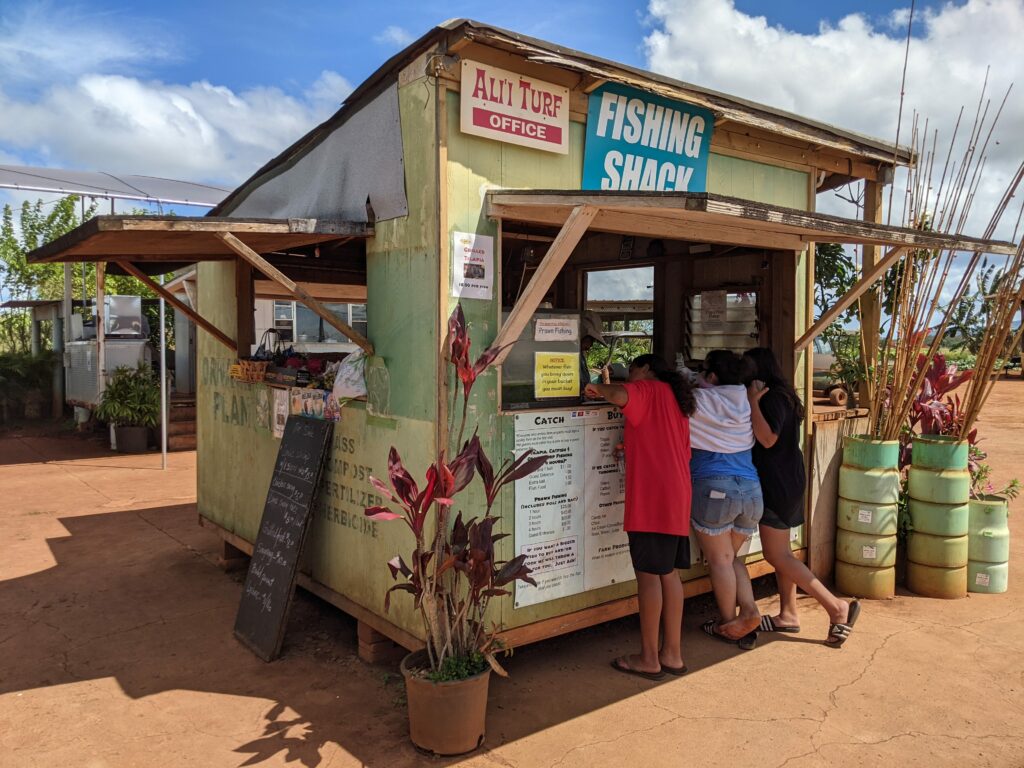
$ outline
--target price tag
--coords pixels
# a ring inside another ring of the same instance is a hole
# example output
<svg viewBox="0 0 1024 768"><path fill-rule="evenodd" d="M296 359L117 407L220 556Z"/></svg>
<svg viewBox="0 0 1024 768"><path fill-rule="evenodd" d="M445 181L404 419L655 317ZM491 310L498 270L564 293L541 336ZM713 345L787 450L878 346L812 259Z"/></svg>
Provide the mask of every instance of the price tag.
<svg viewBox="0 0 1024 768"><path fill-rule="evenodd" d="M872 560L876 559L877 555L877 547L865 545L866 546L862 546L862 555L863 559L868 560Z"/></svg>
<svg viewBox="0 0 1024 768"><path fill-rule="evenodd" d="M983 573L976 573L976 586L983 586L987 587L991 585L991 579L989 574Z"/></svg>
<svg viewBox="0 0 1024 768"><path fill-rule="evenodd" d="M873 520L873 511L869 509L862 509L864 508L858 510L858 522L870 524Z"/></svg>

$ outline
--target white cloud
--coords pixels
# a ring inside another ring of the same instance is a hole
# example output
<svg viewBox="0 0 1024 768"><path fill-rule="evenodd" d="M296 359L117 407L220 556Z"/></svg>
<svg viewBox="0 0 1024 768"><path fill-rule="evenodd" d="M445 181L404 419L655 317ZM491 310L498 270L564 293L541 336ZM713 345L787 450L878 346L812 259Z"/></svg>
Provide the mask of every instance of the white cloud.
<svg viewBox="0 0 1024 768"><path fill-rule="evenodd" d="M416 39L414 35L400 26L391 25L387 27L373 38L376 43L391 45L402 48L408 45Z"/></svg>
<svg viewBox="0 0 1024 768"><path fill-rule="evenodd" d="M648 12L654 28L645 40L648 66L655 71L890 141L894 139L906 37L906 12L896 11L875 25L863 15L849 15L834 25L822 24L815 34L800 34L739 11L731 0L651 0ZM988 154L986 181L978 195L968 232L979 235L1023 155L1020 138L1024 133L1024 100L1018 90L1024 83L1024 56L1020 56L1020 41L1024 35L1024 4L1017 0L969 0L962 5L947 4L936 10L914 15L916 36L911 43L901 143L908 143L911 110L930 118L930 127L939 129L940 168L960 106L964 104L968 131L989 63L993 68L989 78L990 116L1012 81L1018 84L1004 111ZM1009 238L1019 205L1015 202L997 234ZM838 203L824 196L818 199L823 208L834 210Z"/></svg>
<svg viewBox="0 0 1024 768"><path fill-rule="evenodd" d="M290 96L277 88L263 87L239 92L204 81L183 85L141 80L120 75L86 74L71 83L52 86L37 99L9 97L0 89L0 144L10 152L24 151L48 165L164 176L196 181L239 182L337 109L339 103L353 88L338 73L326 72L301 97Z"/></svg>
<svg viewBox="0 0 1024 768"><path fill-rule="evenodd" d="M50 2L7 4L0 13L0 68L6 82L36 83L76 77L89 72L121 72L130 65L137 66L143 62L157 62L174 57L173 47L142 22L134 21L129 31L115 26L116 17L106 14L88 14L69 6L56 7Z"/></svg>

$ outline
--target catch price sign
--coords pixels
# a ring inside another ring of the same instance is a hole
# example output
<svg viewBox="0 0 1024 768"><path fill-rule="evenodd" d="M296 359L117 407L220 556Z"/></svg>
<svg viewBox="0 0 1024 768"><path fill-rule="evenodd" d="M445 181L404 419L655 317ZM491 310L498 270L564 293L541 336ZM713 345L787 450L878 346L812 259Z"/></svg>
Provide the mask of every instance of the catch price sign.
<svg viewBox="0 0 1024 768"><path fill-rule="evenodd" d="M702 192L707 187L707 166L714 116L710 110L657 96L623 85L607 83L592 92L589 98L583 181L583 189L632 191L641 190Z"/></svg>
<svg viewBox="0 0 1024 768"><path fill-rule="evenodd" d="M567 88L488 65L468 60L462 60L460 101L461 105L460 123L462 132L500 141L562 154L568 154L569 92Z"/></svg>

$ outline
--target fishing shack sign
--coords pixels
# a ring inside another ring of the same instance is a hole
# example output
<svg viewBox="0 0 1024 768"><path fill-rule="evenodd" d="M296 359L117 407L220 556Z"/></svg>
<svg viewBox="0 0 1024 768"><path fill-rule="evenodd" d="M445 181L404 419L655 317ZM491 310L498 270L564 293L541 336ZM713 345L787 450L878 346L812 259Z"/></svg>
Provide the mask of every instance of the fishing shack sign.
<svg viewBox="0 0 1024 768"><path fill-rule="evenodd" d="M595 190L704 192L707 187L707 170L714 116L710 110L657 96L628 86L606 83L592 92L589 97L582 189Z"/></svg>
<svg viewBox="0 0 1024 768"><path fill-rule="evenodd" d="M569 90L561 86L488 65L464 59L461 66L460 125L462 132L504 142L562 154L569 154Z"/></svg>

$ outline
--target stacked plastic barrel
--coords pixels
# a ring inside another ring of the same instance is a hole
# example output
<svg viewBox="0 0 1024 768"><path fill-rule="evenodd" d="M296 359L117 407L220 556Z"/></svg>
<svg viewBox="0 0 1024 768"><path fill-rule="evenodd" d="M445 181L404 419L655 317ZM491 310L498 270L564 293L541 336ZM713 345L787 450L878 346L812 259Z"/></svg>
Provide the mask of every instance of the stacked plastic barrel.
<svg viewBox="0 0 1024 768"><path fill-rule="evenodd" d="M841 591L852 596L877 599L892 598L895 593L895 569L897 542L897 520L900 489L900 475L898 467L899 445L897 441L880 441L861 436L851 436L844 439L843 462L840 468L836 542L836 584Z"/></svg>
<svg viewBox="0 0 1024 768"><path fill-rule="evenodd" d="M952 599L966 596L968 580L968 540L970 477L967 467L968 443L952 438L937 436L915 436L912 448L911 466L908 471L908 504L913 530L907 539L907 586L910 591L928 597Z"/></svg>
<svg viewBox="0 0 1024 768"><path fill-rule="evenodd" d="M979 499L971 499L969 507L968 546L968 592L1001 593L1007 591L1009 550L1008 507L1006 499L992 496Z"/></svg>

